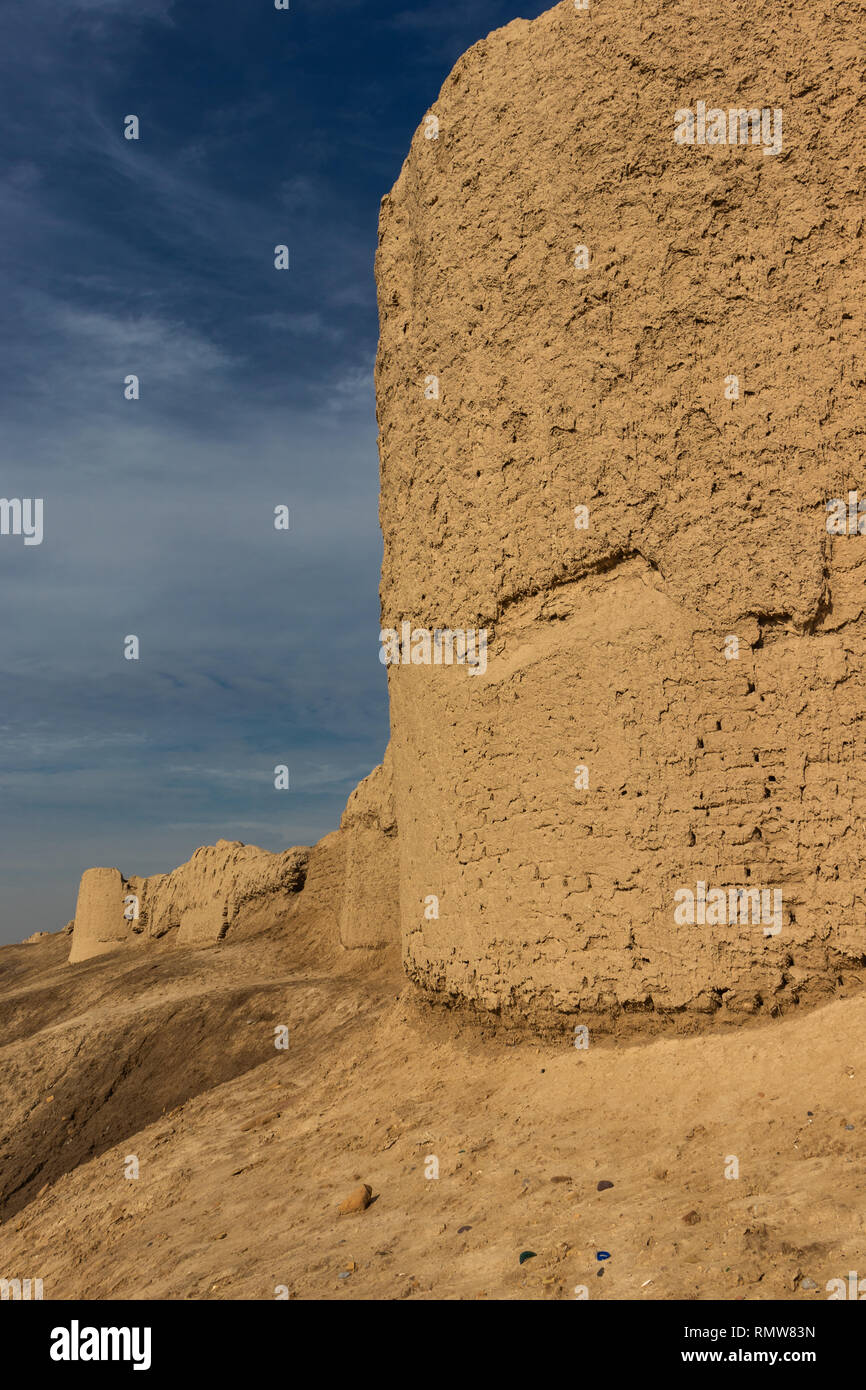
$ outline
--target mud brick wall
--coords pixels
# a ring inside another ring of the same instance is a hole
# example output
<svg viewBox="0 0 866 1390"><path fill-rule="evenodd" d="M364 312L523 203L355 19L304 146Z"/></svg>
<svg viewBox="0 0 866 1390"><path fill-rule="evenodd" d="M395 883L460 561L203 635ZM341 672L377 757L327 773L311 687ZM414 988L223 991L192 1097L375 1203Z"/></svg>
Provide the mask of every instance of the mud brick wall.
<svg viewBox="0 0 866 1390"><path fill-rule="evenodd" d="M384 555L382 627L489 629L488 670L399 664L389 668L402 934L406 969L418 985L483 1008L600 1017L626 1012L747 1015L825 996L854 980L866 956L863 864L866 536L828 534L827 501L866 486L863 452L863 111L857 10L802 0L780 7L596 0L582 13L568 0L532 23L519 20L473 47L457 64L416 135L398 181L382 205L377 270L381 324L377 379ZM757 924L676 925L674 892L697 884L782 890L783 929L768 937ZM782 147L676 144L675 111L707 106L782 110ZM576 767L586 766L588 786L574 787Z"/></svg>
<svg viewBox="0 0 866 1390"><path fill-rule="evenodd" d="M116 868L92 868L83 873L73 927L70 963L79 962L110 951L143 945L174 932L173 943L182 946L204 946L278 926L293 940L317 939L322 954L335 943L346 949L386 947L397 940L399 932L396 838L389 756L351 795L339 829L326 836L314 848L295 847L276 854L236 841L220 840L216 845L198 848L189 861L168 874L124 878ZM127 920L129 896L137 898L137 917Z"/></svg>

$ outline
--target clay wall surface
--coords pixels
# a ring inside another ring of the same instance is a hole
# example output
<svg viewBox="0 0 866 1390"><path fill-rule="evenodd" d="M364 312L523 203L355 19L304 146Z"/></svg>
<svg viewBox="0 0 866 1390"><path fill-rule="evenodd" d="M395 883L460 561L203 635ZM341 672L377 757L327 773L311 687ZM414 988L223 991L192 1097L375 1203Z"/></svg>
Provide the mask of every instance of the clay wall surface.
<svg viewBox="0 0 866 1390"><path fill-rule="evenodd" d="M418 985L487 1007L602 1015L625 1009L755 1012L831 991L864 960L863 811L866 536L830 533L827 502L862 486L864 114L857 103L859 11L798 1L780 8L630 1L576 11L570 0L530 23L518 19L463 55L416 134L398 182L382 206L377 264L381 325L377 378L384 547L382 629L415 633L417 664L392 661L389 672L404 962ZM677 144L677 111L764 108L782 143ZM676 922L677 892L768 890L770 922ZM486 669L428 664L423 631L487 630Z"/></svg>

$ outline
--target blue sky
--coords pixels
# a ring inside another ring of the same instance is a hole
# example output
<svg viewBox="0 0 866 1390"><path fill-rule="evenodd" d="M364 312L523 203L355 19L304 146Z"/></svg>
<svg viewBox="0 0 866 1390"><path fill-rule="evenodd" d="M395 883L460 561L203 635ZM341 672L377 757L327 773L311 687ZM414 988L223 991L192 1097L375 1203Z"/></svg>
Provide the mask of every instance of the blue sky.
<svg viewBox="0 0 866 1390"><path fill-rule="evenodd" d="M385 674L378 660L378 470L372 373L377 331L373 267L379 202L396 178L415 129L460 53L495 27L549 7L481 0L455 5L292 0L290 12L276 11L271 0L5 0L0 13L0 420L0 496L44 499L44 541L0 536L0 942L59 927L73 914L79 873L99 863L142 874L170 870L201 844L232 837L274 849L314 841L336 826L348 792L381 758L389 734ZM273 508L282 502L292 511L290 532L274 531ZM125 401L122 382L130 372L141 378L141 400ZM273 247L290 246L291 270L275 271ZM274 790L273 768L290 767L291 791ZM140 661L123 659L126 634L140 637ZM124 117L140 117L140 140L124 140Z"/></svg>

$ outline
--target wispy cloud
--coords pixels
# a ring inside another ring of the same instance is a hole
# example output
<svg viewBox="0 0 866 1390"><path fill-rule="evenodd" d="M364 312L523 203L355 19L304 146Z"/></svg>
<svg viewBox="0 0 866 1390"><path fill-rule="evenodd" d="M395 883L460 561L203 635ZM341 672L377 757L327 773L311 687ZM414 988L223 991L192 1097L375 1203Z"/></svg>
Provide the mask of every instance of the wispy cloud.
<svg viewBox="0 0 866 1390"><path fill-rule="evenodd" d="M337 824L348 792L381 757L388 734L385 676L378 658L378 467L372 373L377 330L373 261L379 201L399 171L410 137L461 49L512 17L507 2L368 6L359 0L300 1L289 13L235 0L6 0L0 11L0 414L0 471L4 495L45 499L45 539L38 548L0 538L0 747L0 940L62 925L72 911L78 876L87 865L110 863L141 874L171 869L202 843L249 833L267 849L312 842ZM291 792L274 791L273 766L290 766ZM132 112L141 118L141 140L124 140L123 121ZM273 268L277 243L290 245L291 271ZM274 530L276 504L290 507L291 531ZM125 635L140 637L140 661L124 660ZM124 399L124 377L140 377L140 400Z"/></svg>

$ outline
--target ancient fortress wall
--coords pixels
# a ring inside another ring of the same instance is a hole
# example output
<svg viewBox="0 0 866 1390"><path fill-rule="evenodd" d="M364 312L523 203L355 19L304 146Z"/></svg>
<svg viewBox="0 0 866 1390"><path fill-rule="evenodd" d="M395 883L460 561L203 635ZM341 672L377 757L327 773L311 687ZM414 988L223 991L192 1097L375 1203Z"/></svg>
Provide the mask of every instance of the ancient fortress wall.
<svg viewBox="0 0 866 1390"><path fill-rule="evenodd" d="M339 829L315 846L274 855L230 841L200 850L173 874L125 880L116 869L91 869L82 879L71 960L175 932L178 942L203 943L277 924L346 947L379 947L401 937L408 976L433 995L538 1022L748 1016L857 986L866 963L864 735L866 535L859 534L865 349L863 291L864 106L855 90L863 59L858 7L800 0L781 6L713 5L707 0L567 0L534 22L517 21L469 50L418 129L399 180L382 205L377 265L381 334L376 373L381 462L383 655L389 663L392 741L384 762L351 796ZM123 918L128 895L139 898L138 920Z"/></svg>
<svg viewBox="0 0 866 1390"><path fill-rule="evenodd" d="M339 828L311 849L296 847L277 854L226 839L197 850L189 861L169 874L125 878L117 868L92 868L82 876L73 928L70 962L79 962L107 952L140 945L174 932L177 945L205 945L281 925L291 934L316 933L323 949L335 943L350 948L385 946L398 938L395 826L390 781L390 761L386 753L385 762L353 792Z"/></svg>
<svg viewBox="0 0 866 1390"><path fill-rule="evenodd" d="M418 985L487 1007L585 1018L633 1009L754 1013L844 988L866 960L863 860L866 535L830 534L827 502L863 487L863 267L864 107L857 104L861 9L803 0L781 6L712 5L705 0L594 0L581 12L568 0L534 22L517 21L471 49L458 63L417 133L397 184L382 205L377 269L381 322L377 377L384 549L382 628L416 633L416 661L389 667L404 964ZM430 665L423 630L488 630L487 663ZM767 111L760 141L729 143L705 143L712 108ZM753 899L731 898L730 889L764 889L771 911L755 923ZM684 108L701 117L691 144L674 141ZM692 890L696 921L676 921L686 899ZM697 904L715 888L711 912Z"/></svg>

